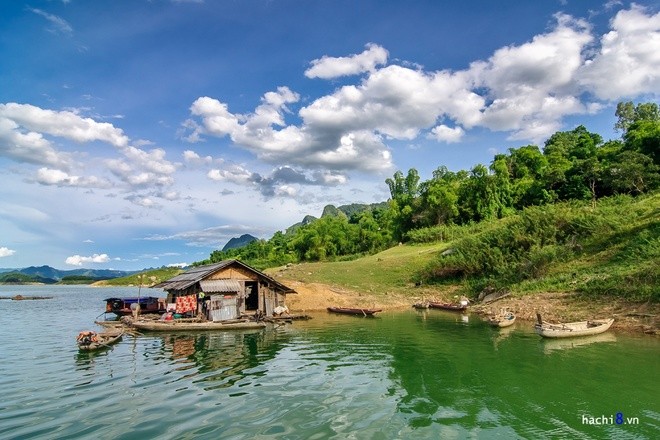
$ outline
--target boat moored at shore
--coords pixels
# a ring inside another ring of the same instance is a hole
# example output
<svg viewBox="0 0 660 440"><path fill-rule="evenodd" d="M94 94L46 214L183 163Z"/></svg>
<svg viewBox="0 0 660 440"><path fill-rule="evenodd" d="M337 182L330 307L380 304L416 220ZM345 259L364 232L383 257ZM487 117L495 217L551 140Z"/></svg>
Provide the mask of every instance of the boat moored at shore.
<svg viewBox="0 0 660 440"><path fill-rule="evenodd" d="M537 314L537 322L535 326L535 330L538 335L547 338L564 338L594 335L602 333L608 330L614 321L614 319L604 319L565 323L551 324L553 323L543 322L541 316Z"/></svg>

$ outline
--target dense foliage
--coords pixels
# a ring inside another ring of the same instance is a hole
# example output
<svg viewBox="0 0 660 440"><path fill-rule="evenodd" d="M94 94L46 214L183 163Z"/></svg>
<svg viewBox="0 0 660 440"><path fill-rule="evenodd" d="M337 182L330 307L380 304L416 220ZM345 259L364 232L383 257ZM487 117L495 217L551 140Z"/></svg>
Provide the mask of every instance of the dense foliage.
<svg viewBox="0 0 660 440"><path fill-rule="evenodd" d="M241 259L258 268L272 267L294 262L338 260L377 252L400 242L430 242L462 239L456 253L434 268L429 268L428 279L448 277L478 278L474 286L482 286L490 280L501 284L517 281L543 273L549 261L567 259L580 241L601 225L590 223L590 216L570 217L570 203L586 203L587 207L595 207L599 199L619 195L637 196L660 188L660 113L656 103L635 104L628 102L618 104L616 129L621 132L621 139L604 142L601 136L580 126L570 131L554 133L541 148L536 145L526 145L495 156L489 166L478 164L469 170L451 171L444 166L437 167L430 180L421 181L417 169L411 169L405 174L399 171L386 180L391 197L386 205L352 205L348 211L327 206L321 218L306 221L282 233L278 232L269 240L257 240L242 248L213 252L205 263L231 258ZM497 231L493 230L494 221L503 218L511 220L497 223ZM557 203L568 208L550 209Z"/></svg>
<svg viewBox="0 0 660 440"><path fill-rule="evenodd" d="M463 237L453 242L449 250L427 265L419 275L426 281L455 280L467 280L469 288L475 293L487 288L524 290L531 286L531 290L538 290L538 282L543 282L542 290L572 290L586 294L600 294L605 293L636 300L660 301L660 200L660 194L636 198L624 195L603 199L594 209L590 203L574 201L538 207L530 207L515 215L491 224L481 230L471 225L462 226Z"/></svg>

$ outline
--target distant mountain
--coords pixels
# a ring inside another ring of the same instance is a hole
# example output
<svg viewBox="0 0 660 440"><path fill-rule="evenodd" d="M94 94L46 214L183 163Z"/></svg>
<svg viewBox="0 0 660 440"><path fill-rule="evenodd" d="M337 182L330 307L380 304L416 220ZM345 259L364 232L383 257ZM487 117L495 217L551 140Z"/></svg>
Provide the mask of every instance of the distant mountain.
<svg viewBox="0 0 660 440"><path fill-rule="evenodd" d="M306 215L303 219L302 222L299 222L287 228L285 232L287 234L291 234L301 227L311 223L314 221L319 220L315 217L310 215Z"/></svg>
<svg viewBox="0 0 660 440"><path fill-rule="evenodd" d="M123 277L137 272L139 271L125 271L102 269L84 269L60 270L47 266L30 266L30 267L19 269L0 269L0 273L5 272L17 273L29 276L36 279L53 280L56 282L61 280L64 276L83 276L96 279L109 279Z"/></svg>
<svg viewBox="0 0 660 440"><path fill-rule="evenodd" d="M336 209L344 214L350 219L353 215L361 213L365 211L373 211L379 209L385 209L389 206L387 202L379 202L381 203L365 204L358 204L342 205Z"/></svg>
<svg viewBox="0 0 660 440"><path fill-rule="evenodd" d="M4 272L0 274L0 283L15 284L39 283L48 284L55 284L57 281L51 278L45 278L38 276L34 276L25 274L15 271L11 271L9 272Z"/></svg>
<svg viewBox="0 0 660 440"><path fill-rule="evenodd" d="M327 216L336 217L347 217L347 216L344 212L337 208L333 205L326 205L323 210L321 217L329 217Z"/></svg>
<svg viewBox="0 0 660 440"><path fill-rule="evenodd" d="M223 248L222 251L227 251L225 250L240 248L245 246L254 241L258 240L258 238L253 236L249 234L244 234L239 237L235 237L231 238Z"/></svg>
<svg viewBox="0 0 660 440"><path fill-rule="evenodd" d="M366 211L373 211L379 209L384 209L388 206L387 202L379 202L381 203L367 204L356 204L344 205L337 207L333 205L326 205L323 210L321 217L333 216L334 217L346 217L349 219L354 215ZM296 230L317 220L318 218L311 215L306 215L302 221L288 227L285 232L288 234L295 233Z"/></svg>

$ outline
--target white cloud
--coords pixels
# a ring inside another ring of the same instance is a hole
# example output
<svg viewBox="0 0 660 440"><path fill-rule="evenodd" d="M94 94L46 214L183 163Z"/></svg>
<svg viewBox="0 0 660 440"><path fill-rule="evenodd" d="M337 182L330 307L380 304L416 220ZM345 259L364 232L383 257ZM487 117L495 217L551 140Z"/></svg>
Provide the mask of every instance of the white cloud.
<svg viewBox="0 0 660 440"><path fill-rule="evenodd" d="M239 165L231 165L224 169L213 169L208 172L207 175L208 178L215 181L226 181L238 184L243 185L250 183L250 179L252 175L248 170Z"/></svg>
<svg viewBox="0 0 660 440"><path fill-rule="evenodd" d="M83 118L71 111L56 111L44 109L28 104L9 103L0 105L0 118L5 118L28 130L65 138L78 142L102 141L118 147L128 146L129 139L121 129L115 128L111 123L97 122L90 118Z"/></svg>
<svg viewBox="0 0 660 440"><path fill-rule="evenodd" d="M73 33L73 29L67 21L60 17L46 12L40 9L34 8L27 8L32 12L45 18L52 26L51 28L48 28L49 32L58 33L66 35L70 35Z"/></svg>
<svg viewBox="0 0 660 440"><path fill-rule="evenodd" d="M316 59L311 62L312 67L305 71L305 76L309 78L315 78L330 79L342 76L353 75L373 71L379 65L383 65L387 62L388 56L388 51L378 45L369 43L366 47L366 50L361 53L346 57L332 57L324 56L320 59Z"/></svg>
<svg viewBox="0 0 660 440"><path fill-rule="evenodd" d="M91 256L86 257L86 256L75 255L66 258L65 264L77 266L81 266L88 263L106 263L110 261L109 255L105 254L94 254Z"/></svg>
<svg viewBox="0 0 660 440"><path fill-rule="evenodd" d="M14 250L10 249L6 247L0 247L0 258L5 257L11 256L15 254L17 252Z"/></svg>
<svg viewBox="0 0 660 440"><path fill-rule="evenodd" d="M185 164L192 166L197 166L209 164L213 163L213 158L210 156L201 157L199 154L191 150L186 150L182 153L183 159Z"/></svg>
<svg viewBox="0 0 660 440"><path fill-rule="evenodd" d="M19 162L29 163L39 165L46 165L66 169L71 165L72 160L69 154L56 151L48 140L44 139L40 133L32 132L25 133L21 131L19 125L14 121L3 116L1 112L2 106L0 103L0 155Z"/></svg>
<svg viewBox="0 0 660 440"><path fill-rule="evenodd" d="M583 66L579 82L599 98L612 101L626 97L634 97L641 94L660 92L660 12L653 15L648 15L643 7L633 4L630 10L620 10L610 22L612 30L601 38L601 44L600 51Z"/></svg>
<svg viewBox="0 0 660 440"><path fill-rule="evenodd" d="M151 187L166 187L171 186L174 182L174 175L177 169L175 165L166 159L166 152L162 149L158 148L147 151L131 146L129 146L120 150L126 159L109 159L105 161L107 168L122 181L128 185L133 191L140 189Z"/></svg>
<svg viewBox="0 0 660 440"><path fill-rule="evenodd" d="M35 178L36 182L46 185L98 188L108 188L112 186L111 183L106 180L92 176L88 177L76 176L60 170L43 167L38 170Z"/></svg>
<svg viewBox="0 0 660 440"><path fill-rule="evenodd" d="M204 135L228 136L234 144L255 154L257 158L280 167L285 164L312 172L320 171L343 175L350 171L380 172L392 168L392 156L387 143L392 140L413 140L422 136L442 142L460 143L470 128L481 127L509 133L509 139L540 142L562 127L564 118L570 115L589 114L600 111L606 104L593 98L613 99L645 93L660 93L660 14L651 15L641 7L633 5L629 10L620 11L611 22L612 31L600 40L600 53L593 50L599 42L587 21L559 13L554 16L555 24L546 32L535 36L525 43L499 48L487 60L475 60L468 69L459 71L426 71L420 67L405 63L387 65L387 50L372 43L360 54L343 57L323 57L314 61L305 74L311 78L326 78L368 72L353 84L343 85L330 94L318 97L298 110L299 124L287 123L286 118L294 113L287 107L299 101L299 95L285 87L265 94L260 105L251 114L233 114L226 103L207 97L198 98L191 107L192 119L185 122L194 140L201 140ZM254 176L246 171L237 174L212 169L209 178L248 182L254 182Z"/></svg>
<svg viewBox="0 0 660 440"><path fill-rule="evenodd" d="M433 128L431 132L432 137L439 141L442 141L448 143L455 143L460 141L465 134L464 130L460 127L456 127L452 128L445 125L440 125Z"/></svg>
<svg viewBox="0 0 660 440"><path fill-rule="evenodd" d="M484 87L487 91L486 97L492 101L484 110L479 124L496 131L513 131L511 139L528 139L539 141L548 136L560 125L561 118L567 115L585 113L587 108L574 96L579 93L575 81L578 72L583 63L583 52L593 40L589 25L581 20L576 20L566 15L559 14L555 15L557 26L548 33L535 36L531 41L521 45L501 48L486 62L476 62L471 65L469 72L474 78L475 87Z"/></svg>

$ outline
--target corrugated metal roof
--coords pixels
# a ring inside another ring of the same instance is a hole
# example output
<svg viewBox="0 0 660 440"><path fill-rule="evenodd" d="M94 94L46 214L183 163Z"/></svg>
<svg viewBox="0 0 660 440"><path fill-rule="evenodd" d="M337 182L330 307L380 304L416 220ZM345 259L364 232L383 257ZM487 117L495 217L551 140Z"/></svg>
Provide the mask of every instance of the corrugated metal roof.
<svg viewBox="0 0 660 440"><path fill-rule="evenodd" d="M296 293L294 290L284 285L267 275L238 260L226 260L213 264L195 267L187 271L168 280L158 284L152 287L161 288L168 291L173 290L184 290L192 286L196 283L206 278L225 267L234 264L244 267L244 268L257 274L262 281L265 281L279 289L284 293Z"/></svg>
<svg viewBox="0 0 660 440"><path fill-rule="evenodd" d="M199 282L203 292L218 292L222 293L227 292L239 292L241 289L241 284L237 280L229 279L220 279L216 280L203 280Z"/></svg>
<svg viewBox="0 0 660 440"><path fill-rule="evenodd" d="M213 264L194 267L189 270L170 279L154 286L156 288L162 288L165 290L184 290L210 275L234 262L236 260L224 260L220 262Z"/></svg>

